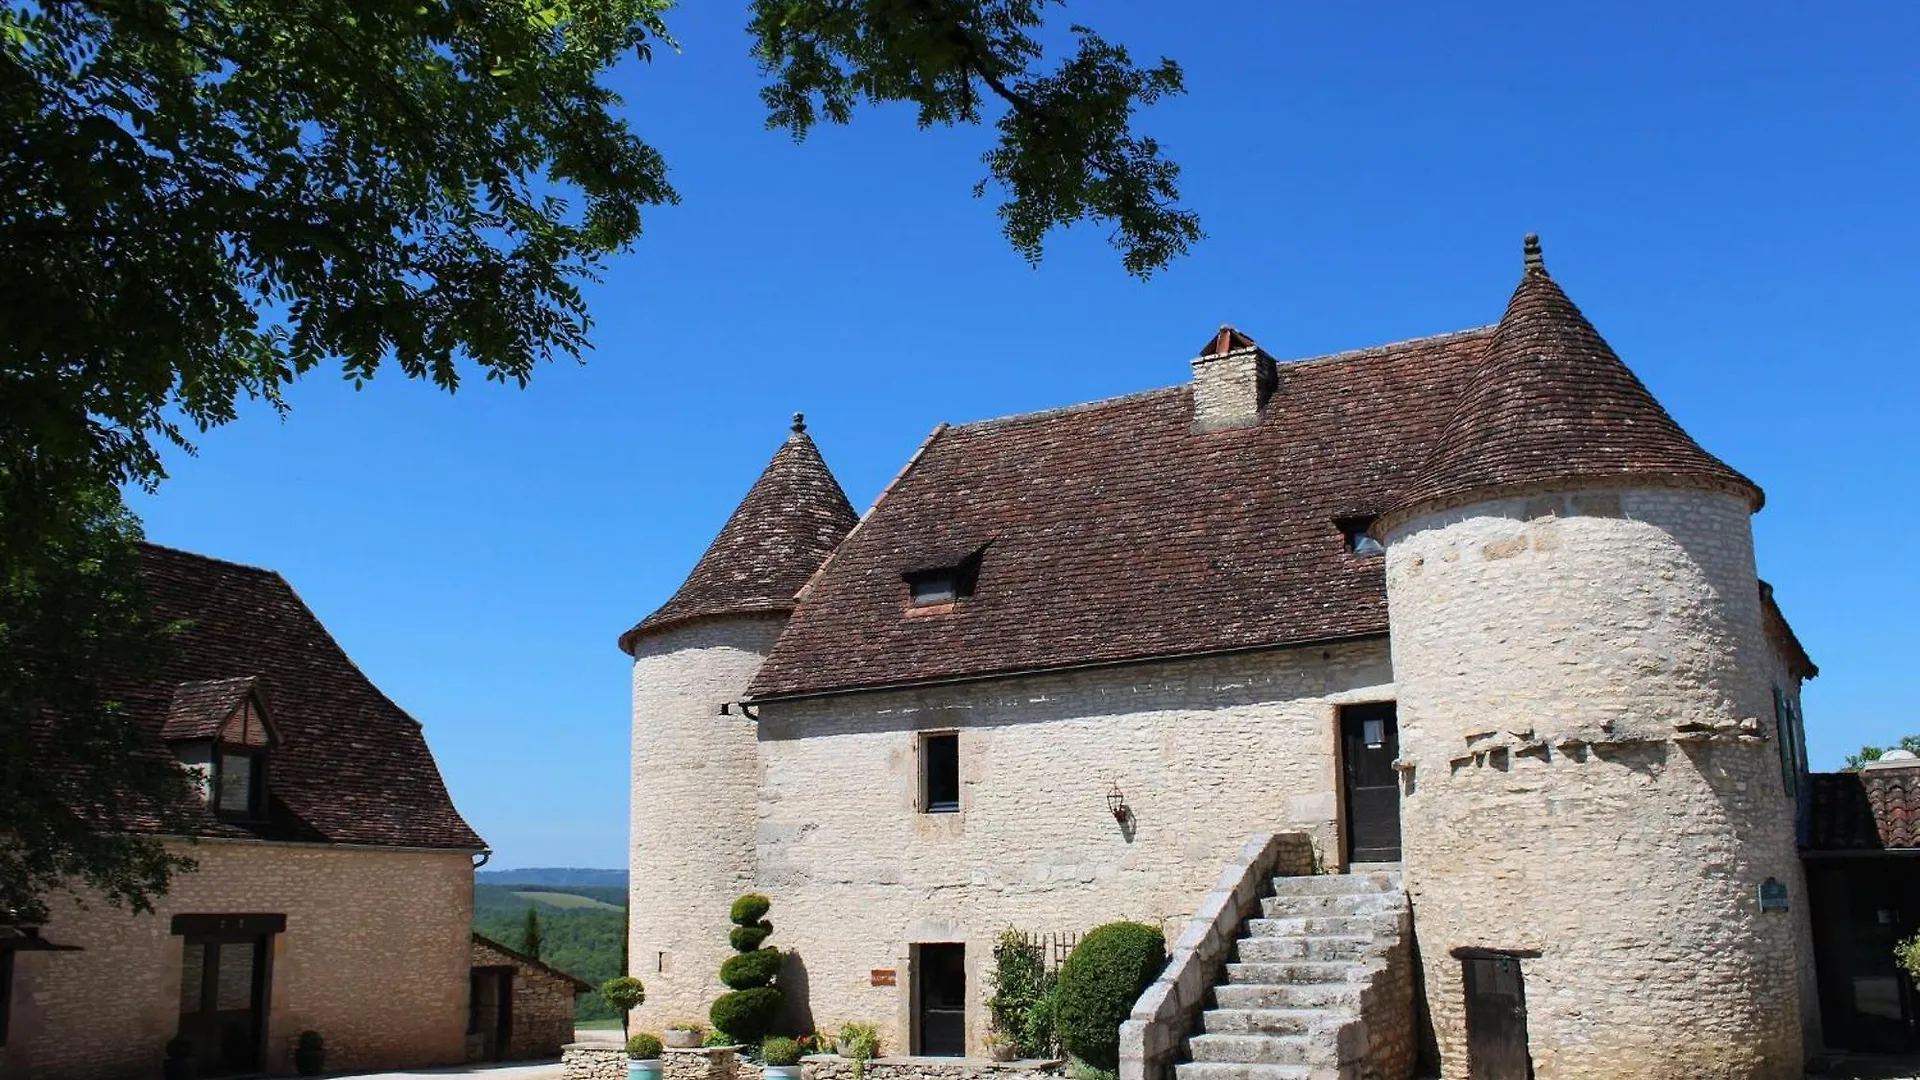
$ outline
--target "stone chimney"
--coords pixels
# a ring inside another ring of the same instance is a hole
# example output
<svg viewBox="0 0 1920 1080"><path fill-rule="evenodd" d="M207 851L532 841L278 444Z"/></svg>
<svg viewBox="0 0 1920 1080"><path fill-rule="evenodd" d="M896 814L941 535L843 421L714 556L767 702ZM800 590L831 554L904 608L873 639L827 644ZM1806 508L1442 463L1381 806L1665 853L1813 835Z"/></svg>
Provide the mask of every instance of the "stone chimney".
<svg viewBox="0 0 1920 1080"><path fill-rule="evenodd" d="M1194 411L1192 429L1195 433L1248 426L1257 422L1276 384L1276 363L1247 336L1229 326L1223 325L1192 362Z"/></svg>

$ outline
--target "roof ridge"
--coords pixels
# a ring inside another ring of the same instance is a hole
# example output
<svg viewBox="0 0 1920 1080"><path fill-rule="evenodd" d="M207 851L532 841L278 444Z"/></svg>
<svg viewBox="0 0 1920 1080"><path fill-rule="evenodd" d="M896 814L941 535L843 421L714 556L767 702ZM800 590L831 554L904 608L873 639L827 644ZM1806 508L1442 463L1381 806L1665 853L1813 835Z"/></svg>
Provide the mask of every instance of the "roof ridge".
<svg viewBox="0 0 1920 1080"><path fill-rule="evenodd" d="M1138 390L1077 403L997 416L956 424L946 424L948 430L977 430L995 425L1046 418L1122 404L1154 396L1171 394L1186 390L1189 384L1182 383L1173 385Z"/></svg>
<svg viewBox="0 0 1920 1080"><path fill-rule="evenodd" d="M277 570L273 568L244 563L205 554L201 552L165 545L143 539L137 542L141 547L148 548L171 555L184 556L203 562L278 578L284 581L284 576Z"/></svg>
<svg viewBox="0 0 1920 1080"><path fill-rule="evenodd" d="M1416 347L1432 346L1479 336L1488 336L1498 329L1498 322L1463 329L1407 338L1377 345L1344 350L1333 353L1277 360L1278 365L1289 368L1302 365L1351 360L1387 354Z"/></svg>

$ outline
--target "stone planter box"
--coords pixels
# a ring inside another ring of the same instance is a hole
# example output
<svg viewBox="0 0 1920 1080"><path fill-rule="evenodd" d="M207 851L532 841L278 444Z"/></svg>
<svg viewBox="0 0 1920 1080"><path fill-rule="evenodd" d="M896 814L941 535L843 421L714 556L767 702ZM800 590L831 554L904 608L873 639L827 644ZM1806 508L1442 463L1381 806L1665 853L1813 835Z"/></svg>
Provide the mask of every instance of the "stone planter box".
<svg viewBox="0 0 1920 1080"><path fill-rule="evenodd" d="M668 1028L663 1032L661 1037L664 1045L669 1048L678 1049L698 1049L705 1035L700 1030Z"/></svg>

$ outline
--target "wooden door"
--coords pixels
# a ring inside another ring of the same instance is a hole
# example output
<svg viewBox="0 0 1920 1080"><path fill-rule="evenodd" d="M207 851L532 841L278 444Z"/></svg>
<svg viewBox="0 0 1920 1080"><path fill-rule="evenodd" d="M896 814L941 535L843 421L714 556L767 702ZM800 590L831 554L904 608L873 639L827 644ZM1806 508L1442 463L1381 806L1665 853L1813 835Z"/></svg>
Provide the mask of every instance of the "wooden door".
<svg viewBox="0 0 1920 1080"><path fill-rule="evenodd" d="M270 939L269 935L237 937L190 936L184 941L180 1003L179 1035L192 1043L201 1076L212 1077L259 1072L265 1021L267 959Z"/></svg>
<svg viewBox="0 0 1920 1080"><path fill-rule="evenodd" d="M915 1052L922 1056L965 1056L966 1003L965 946L957 942L915 945L912 967L913 991L916 1008Z"/></svg>
<svg viewBox="0 0 1920 1080"><path fill-rule="evenodd" d="M1397 775L1393 767L1398 752L1395 704L1388 702L1344 707L1340 714L1342 764L1348 862L1396 862L1401 859L1400 800Z"/></svg>
<svg viewBox="0 0 1920 1080"><path fill-rule="evenodd" d="M1519 958L1511 956L1489 955L1462 957L1465 990L1469 1080L1529 1080L1533 1075L1528 1051L1523 980Z"/></svg>

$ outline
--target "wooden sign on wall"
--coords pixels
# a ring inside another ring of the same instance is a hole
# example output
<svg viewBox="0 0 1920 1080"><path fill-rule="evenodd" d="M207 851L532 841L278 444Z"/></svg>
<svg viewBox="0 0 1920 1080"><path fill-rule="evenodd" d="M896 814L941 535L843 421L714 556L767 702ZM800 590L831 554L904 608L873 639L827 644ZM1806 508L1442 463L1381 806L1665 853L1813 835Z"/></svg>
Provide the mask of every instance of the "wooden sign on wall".
<svg viewBox="0 0 1920 1080"><path fill-rule="evenodd" d="M897 985L897 969L870 969L870 985L874 987L892 987Z"/></svg>

